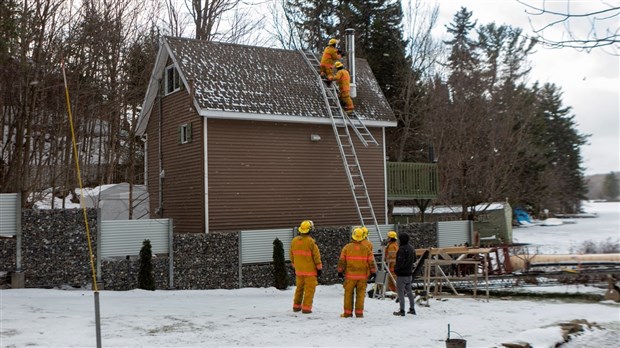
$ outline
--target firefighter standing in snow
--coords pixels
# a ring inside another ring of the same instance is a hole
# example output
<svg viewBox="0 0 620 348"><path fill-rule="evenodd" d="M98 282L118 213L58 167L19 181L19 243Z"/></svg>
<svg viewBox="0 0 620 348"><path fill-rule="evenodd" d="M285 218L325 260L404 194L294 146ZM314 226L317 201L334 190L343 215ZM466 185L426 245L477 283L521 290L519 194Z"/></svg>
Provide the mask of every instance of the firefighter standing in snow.
<svg viewBox="0 0 620 348"><path fill-rule="evenodd" d="M333 80L337 81L339 89L339 95L340 101L343 106L346 113L349 114L353 112L354 108L353 102L350 93L350 76L349 72L345 69L343 64L340 62L336 62L335 65L337 72L333 79Z"/></svg>
<svg viewBox="0 0 620 348"><path fill-rule="evenodd" d="M399 248L397 238L397 233L394 231L389 231L387 235L388 239L387 245L385 251L385 261L388 267L390 274L396 279L395 271L394 270L396 262L397 254ZM391 291L396 292L396 285L392 278L388 276L388 289Z"/></svg>
<svg viewBox="0 0 620 348"><path fill-rule="evenodd" d="M333 74L334 65L341 57L340 53L336 47L339 41L333 38L329 40L328 45L324 50L320 64L320 72L321 78L329 80L332 78Z"/></svg>
<svg viewBox="0 0 620 348"><path fill-rule="evenodd" d="M290 250L290 259L296 275L296 288L294 296L293 311L296 312L302 311L302 313L312 313L312 307L315 290L318 283L317 277L321 275L322 267L320 252L315 240L309 234L314 226L312 221L308 220L304 220L298 228L299 235L292 240Z"/></svg>
<svg viewBox="0 0 620 348"><path fill-rule="evenodd" d="M361 244L364 233L361 228L355 228L352 234L353 241L348 244L342 249L338 265L338 276L344 279L343 286L345 290L344 299L344 312L340 317L352 317L354 305L355 302L355 317L363 317L364 305L368 275L376 273L376 264L372 253L368 248Z"/></svg>

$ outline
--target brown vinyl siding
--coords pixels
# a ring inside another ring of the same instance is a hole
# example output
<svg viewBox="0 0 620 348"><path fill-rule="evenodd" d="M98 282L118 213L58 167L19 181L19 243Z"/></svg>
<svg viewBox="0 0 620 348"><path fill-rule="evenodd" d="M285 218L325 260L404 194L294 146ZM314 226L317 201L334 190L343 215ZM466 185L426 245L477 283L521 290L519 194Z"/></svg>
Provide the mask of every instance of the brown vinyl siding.
<svg viewBox="0 0 620 348"><path fill-rule="evenodd" d="M317 226L334 226L358 224L359 220L331 125L315 125L291 123L257 122L209 119L207 124L208 140L209 231L218 231L286 227L296 226L302 219L312 219ZM383 145L365 147L355 138L356 149L379 223L385 223L384 194ZM316 142L310 142L310 134L319 134L322 140ZM374 129L373 134L378 141L382 141L380 129Z"/></svg>
<svg viewBox="0 0 620 348"><path fill-rule="evenodd" d="M183 89L162 98L162 108L164 116L162 120L162 139L163 169L165 173L165 177L163 181L163 199L164 217L173 219L175 233L195 233L204 232L204 197L202 129L202 119L190 105L190 101L187 91ZM151 116L147 127L148 141L148 188L150 195L151 218L158 218L156 211L159 205L159 160L158 147L159 99L157 98L153 107ZM191 123L192 131L191 142L184 144L180 144L179 129L181 125Z"/></svg>

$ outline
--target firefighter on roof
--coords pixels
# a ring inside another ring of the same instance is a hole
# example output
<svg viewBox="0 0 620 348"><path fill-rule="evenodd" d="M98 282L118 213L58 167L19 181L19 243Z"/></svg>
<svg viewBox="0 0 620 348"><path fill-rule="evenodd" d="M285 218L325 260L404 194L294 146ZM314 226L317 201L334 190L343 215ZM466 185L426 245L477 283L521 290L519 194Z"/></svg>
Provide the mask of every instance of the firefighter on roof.
<svg viewBox="0 0 620 348"><path fill-rule="evenodd" d="M294 238L291 242L290 253L290 259L296 275L296 289L294 294L293 311L296 312L302 311L302 313L312 313L312 307L315 290L318 283L317 277L321 275L322 267L320 252L315 240L309 235L315 226L311 220L303 220L298 229L299 235Z"/></svg>
<svg viewBox="0 0 620 348"><path fill-rule="evenodd" d="M348 114L352 113L354 109L354 105L352 99L350 95L350 76L349 72L345 69L343 64L340 62L336 62L335 65L337 72L335 76L334 74L333 80L337 81L339 89L339 96L341 104L344 108L346 113Z"/></svg>
<svg viewBox="0 0 620 348"><path fill-rule="evenodd" d="M340 315L345 318L353 316L353 308L355 308L355 316L359 318L363 317L364 305L368 276L376 274L376 264L372 253L368 248L361 244L364 233L362 228L355 228L352 234L353 241L348 244L342 249L337 269L339 278L344 278L343 286L345 290L344 297L344 313Z"/></svg>
<svg viewBox="0 0 620 348"><path fill-rule="evenodd" d="M342 57L339 50L336 47L339 42L339 40L333 38L329 40L328 45L324 50L320 64L320 72L321 78L327 80L331 80L335 63Z"/></svg>

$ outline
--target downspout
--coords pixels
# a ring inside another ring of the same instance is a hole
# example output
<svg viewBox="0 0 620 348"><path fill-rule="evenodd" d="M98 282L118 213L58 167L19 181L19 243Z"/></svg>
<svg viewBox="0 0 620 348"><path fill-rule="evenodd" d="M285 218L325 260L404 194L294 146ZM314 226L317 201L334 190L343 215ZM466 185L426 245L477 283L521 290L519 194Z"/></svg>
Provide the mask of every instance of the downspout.
<svg viewBox="0 0 620 348"><path fill-rule="evenodd" d="M347 59L347 65L350 76L351 81L350 82L350 96L355 99L356 95L356 78L355 55L355 48L354 29L350 28L345 30L346 37L346 41L345 43L346 47Z"/></svg>
<svg viewBox="0 0 620 348"><path fill-rule="evenodd" d="M162 78L159 81L159 90L158 97L159 101L158 124L158 171L158 204L157 213L161 219L163 217L163 183L164 177L163 162L162 139L163 141L162 132L162 113L163 109L162 102Z"/></svg>

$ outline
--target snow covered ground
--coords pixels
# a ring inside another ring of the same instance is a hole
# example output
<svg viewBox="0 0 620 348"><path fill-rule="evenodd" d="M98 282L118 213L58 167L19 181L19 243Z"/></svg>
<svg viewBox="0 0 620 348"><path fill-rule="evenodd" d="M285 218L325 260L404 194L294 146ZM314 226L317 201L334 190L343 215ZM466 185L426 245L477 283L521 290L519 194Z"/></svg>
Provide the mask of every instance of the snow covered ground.
<svg viewBox="0 0 620 348"><path fill-rule="evenodd" d="M556 226L535 226L513 229L513 242L527 243L531 243L532 251L537 251L541 254L567 254L578 253L580 249L586 241L591 241L598 246L602 243L620 244L620 203L614 202L586 202L584 205L584 210L589 213L597 213L598 218L583 218L569 219L573 223Z"/></svg>
<svg viewBox="0 0 620 348"><path fill-rule="evenodd" d="M527 341L534 347L555 347L562 339L557 323L578 319L596 322L601 327L588 330L563 347L616 347L620 339L620 305L608 302L588 303L583 301L549 300L492 299L488 302L469 298L459 298L442 301L430 299L430 307L417 306L418 316L395 317L391 313L398 308L394 301L366 299L365 318L341 318L343 290L340 285L318 286L312 314L292 313L293 288L283 291L272 288L246 288L233 290L177 291L100 291L102 347L391 347L444 347L449 323L453 332L450 337L467 339L467 347L500 347L503 342ZM0 347L96 347L95 329L94 292L82 290L10 289L0 291ZM514 233L519 242L538 244L541 249L562 253L579 246L582 241L618 238L620 222L620 203L598 203L588 205L587 212L599 212L600 218L579 220L575 225L515 229ZM546 291L604 294L605 289L580 286L557 286ZM556 233L563 238L552 238Z"/></svg>

